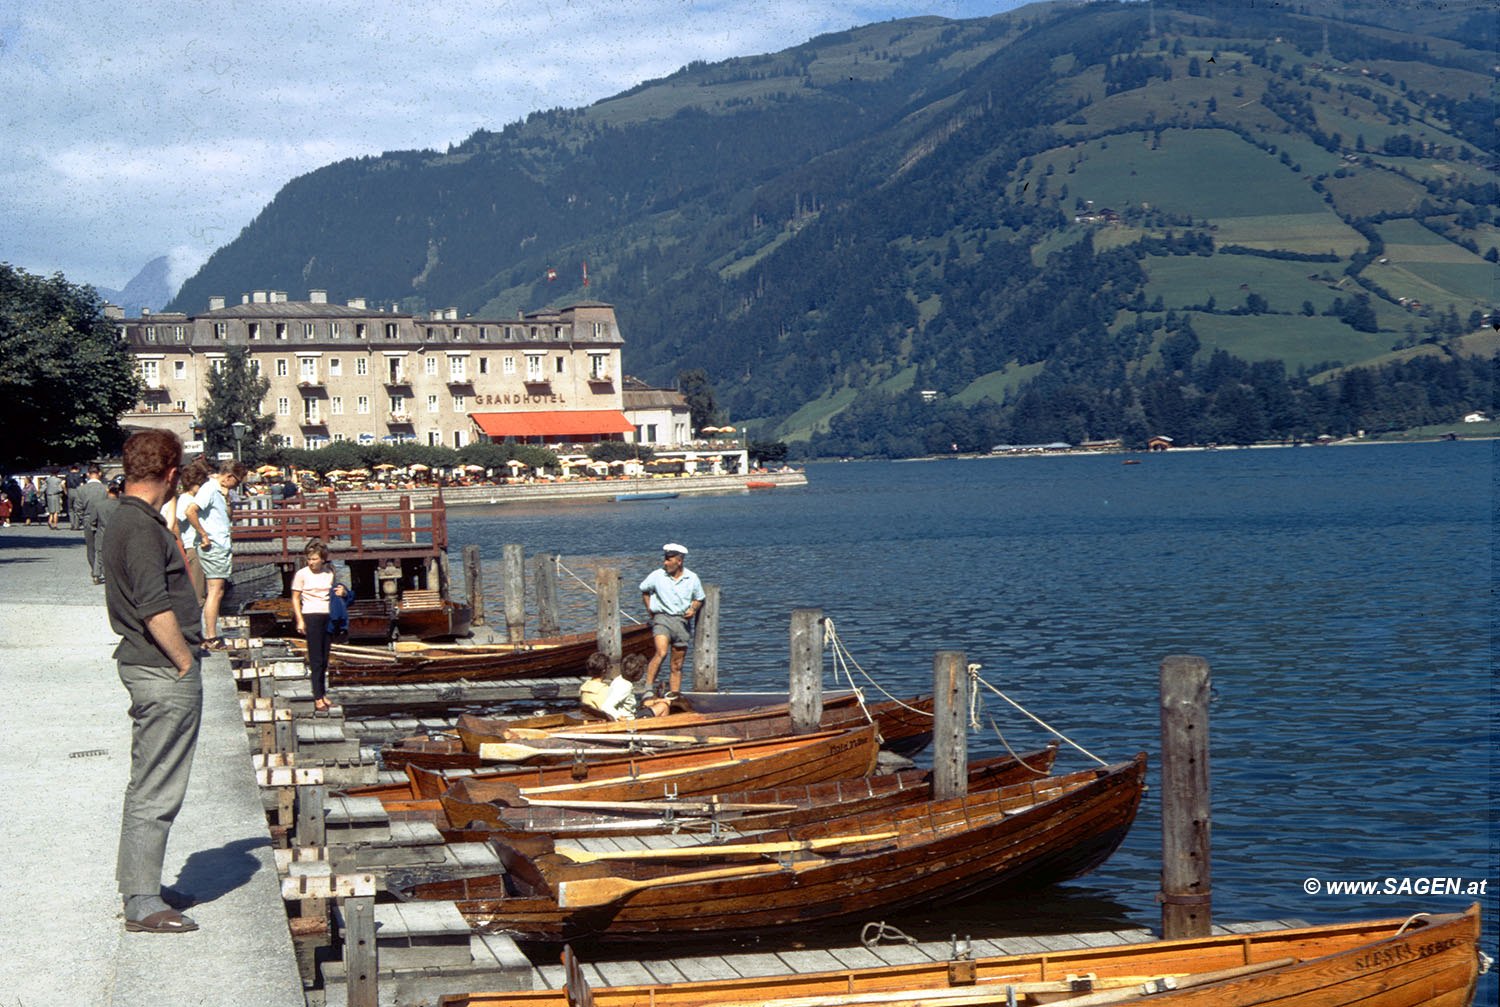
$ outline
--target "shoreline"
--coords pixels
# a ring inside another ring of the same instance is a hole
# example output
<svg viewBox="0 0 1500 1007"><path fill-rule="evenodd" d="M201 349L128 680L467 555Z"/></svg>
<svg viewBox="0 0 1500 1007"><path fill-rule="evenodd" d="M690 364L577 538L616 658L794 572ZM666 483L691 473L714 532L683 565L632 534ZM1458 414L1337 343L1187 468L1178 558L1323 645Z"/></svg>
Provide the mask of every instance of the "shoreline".
<svg viewBox="0 0 1500 1007"><path fill-rule="evenodd" d="M1255 450L1380 446L1395 446L1417 444L1446 443L1442 437L1399 440L1379 440L1364 438L1348 438L1323 444L1309 443L1261 443L1248 445L1190 446L1176 447L1163 451L1115 449L1086 451L1080 450L1057 451L961 453L900 458L832 458L815 460L821 463L849 463L875 461L886 461L903 463L949 461L1007 460L1045 458L1070 458L1147 455L1152 456L1167 456L1185 453L1228 452ZM1456 443L1498 441L1500 435L1486 434L1460 438Z"/></svg>

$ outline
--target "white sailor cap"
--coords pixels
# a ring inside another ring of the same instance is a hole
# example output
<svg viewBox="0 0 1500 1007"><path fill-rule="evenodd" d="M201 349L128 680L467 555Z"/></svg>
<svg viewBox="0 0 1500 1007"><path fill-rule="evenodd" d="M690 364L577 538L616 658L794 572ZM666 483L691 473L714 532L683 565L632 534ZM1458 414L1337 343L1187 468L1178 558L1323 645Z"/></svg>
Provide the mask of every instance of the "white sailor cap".
<svg viewBox="0 0 1500 1007"><path fill-rule="evenodd" d="M684 556L689 552L687 547L678 543L672 542L667 542L662 548L663 554L678 554Z"/></svg>

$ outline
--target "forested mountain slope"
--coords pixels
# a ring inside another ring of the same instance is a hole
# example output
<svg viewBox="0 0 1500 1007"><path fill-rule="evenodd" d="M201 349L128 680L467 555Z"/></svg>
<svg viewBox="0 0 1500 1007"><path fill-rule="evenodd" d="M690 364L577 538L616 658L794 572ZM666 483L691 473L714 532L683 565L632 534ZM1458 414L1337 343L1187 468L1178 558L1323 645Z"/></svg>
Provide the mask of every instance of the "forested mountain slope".
<svg viewBox="0 0 1500 1007"><path fill-rule="evenodd" d="M1186 403L1177 432L1186 438L1245 439L1217 399L1221 383L1252 397L1262 433L1303 436L1340 423L1316 402L1344 392L1341 366L1495 355L1487 313L1498 297L1494 13L1487 2L1392 4L1313 2L1294 8L1201 3L1037 5L985 20L906 19L828 35L779 53L690 66L584 109L545 111L442 152L402 152L337 163L290 182L246 230L185 284L174 307L198 311L211 293L319 288L416 310L448 306L487 316L590 296L618 306L630 372L661 382L685 368L705 368L728 415L771 435L807 437L858 402L819 444L831 452L897 451L851 432L855 416L910 427L917 401L947 409L923 444L951 437L954 423L978 437L1111 436L1170 427L1147 388L1169 388ZM1273 405L1245 368L1265 361L1271 383L1304 400L1301 417L1272 422ZM1432 420L1430 398L1397 423ZM1489 386L1442 399L1451 412Z"/></svg>

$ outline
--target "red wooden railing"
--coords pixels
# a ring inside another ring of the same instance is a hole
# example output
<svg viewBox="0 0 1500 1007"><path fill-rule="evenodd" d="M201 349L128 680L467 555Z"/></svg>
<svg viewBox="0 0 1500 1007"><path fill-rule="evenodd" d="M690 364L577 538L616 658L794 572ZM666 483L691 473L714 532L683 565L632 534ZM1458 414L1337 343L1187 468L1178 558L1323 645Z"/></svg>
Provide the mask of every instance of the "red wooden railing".
<svg viewBox="0 0 1500 1007"><path fill-rule="evenodd" d="M295 501L288 505L278 502L269 509L236 508L232 511L233 537L236 542L280 542L282 554L289 559L299 557L308 539L321 539L343 559L359 558L372 543L400 543L437 552L447 551L446 506L440 496L434 496L426 506L414 506L409 496L402 495L397 506L337 505L336 501L307 505Z"/></svg>

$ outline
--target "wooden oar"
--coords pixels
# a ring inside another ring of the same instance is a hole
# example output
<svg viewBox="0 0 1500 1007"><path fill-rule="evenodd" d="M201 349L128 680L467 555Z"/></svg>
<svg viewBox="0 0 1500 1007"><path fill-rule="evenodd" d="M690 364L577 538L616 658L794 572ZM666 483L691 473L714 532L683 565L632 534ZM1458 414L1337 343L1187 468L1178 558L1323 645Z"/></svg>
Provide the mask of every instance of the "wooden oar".
<svg viewBox="0 0 1500 1007"><path fill-rule="evenodd" d="M724 878L748 877L779 872L785 869L780 863L749 865L667 876L644 880L634 880L616 877L609 877L564 881L557 886L557 901L560 908L574 908L607 905L640 890Z"/></svg>
<svg viewBox="0 0 1500 1007"><path fill-rule="evenodd" d="M565 732L536 728L508 728L503 732L506 738L516 741L539 740L583 741L613 744L628 744L635 741L647 743L680 744L728 744L743 741L741 737L719 736L703 737L691 735L659 734L628 732Z"/></svg>
<svg viewBox="0 0 1500 1007"><path fill-rule="evenodd" d="M631 859L651 859L704 856L751 854L768 854L823 849L888 839L898 836L897 832L878 833L775 842L712 845L707 844L676 848L669 848L594 852L571 847L553 847L556 853L576 862L587 863L608 860Z"/></svg>
<svg viewBox="0 0 1500 1007"><path fill-rule="evenodd" d="M714 799L688 799L668 801L604 801L524 798L529 806L594 811L671 811L704 814L720 811L751 812L764 812L796 810L801 806L796 804L720 802Z"/></svg>
<svg viewBox="0 0 1500 1007"><path fill-rule="evenodd" d="M551 757L565 760L578 755L589 756L619 756L623 754L621 749L612 747L596 748L569 747L541 748L517 743L495 742L486 742L479 745L478 757L483 761L506 762L523 762L540 757ZM649 750L643 754L650 754Z"/></svg>

